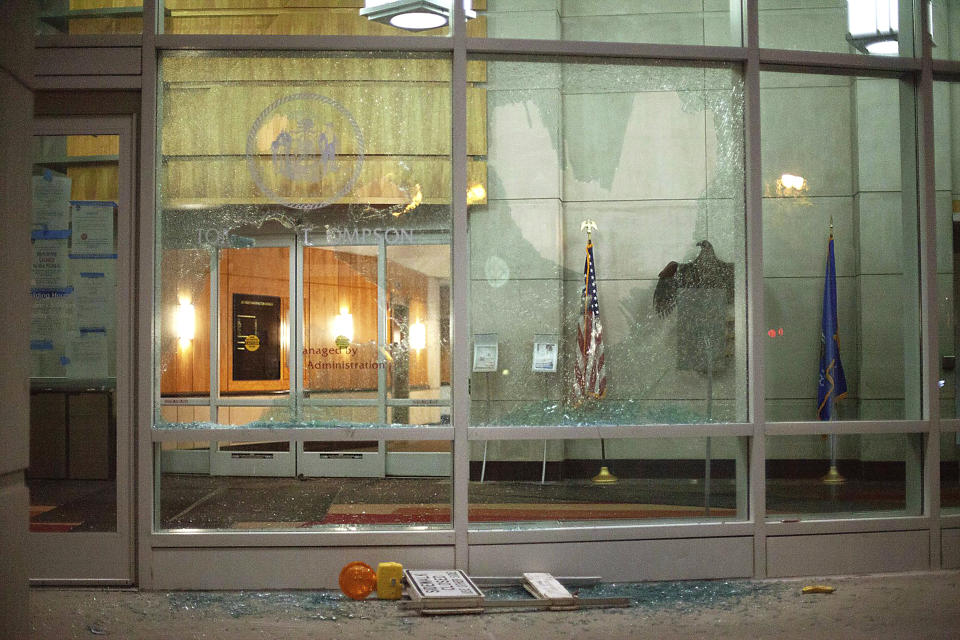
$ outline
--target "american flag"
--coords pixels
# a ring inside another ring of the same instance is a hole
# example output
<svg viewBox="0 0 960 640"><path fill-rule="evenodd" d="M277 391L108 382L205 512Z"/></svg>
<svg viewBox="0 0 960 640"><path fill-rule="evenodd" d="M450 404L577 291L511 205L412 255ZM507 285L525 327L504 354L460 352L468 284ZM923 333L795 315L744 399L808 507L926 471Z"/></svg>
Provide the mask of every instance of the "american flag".
<svg viewBox="0 0 960 640"><path fill-rule="evenodd" d="M592 243L589 239L586 246L586 254L584 270L584 287L581 292L581 303L582 311L578 326L577 340L578 344L573 392L574 404L579 405L588 398L602 398L606 390L606 378L598 296Z"/></svg>

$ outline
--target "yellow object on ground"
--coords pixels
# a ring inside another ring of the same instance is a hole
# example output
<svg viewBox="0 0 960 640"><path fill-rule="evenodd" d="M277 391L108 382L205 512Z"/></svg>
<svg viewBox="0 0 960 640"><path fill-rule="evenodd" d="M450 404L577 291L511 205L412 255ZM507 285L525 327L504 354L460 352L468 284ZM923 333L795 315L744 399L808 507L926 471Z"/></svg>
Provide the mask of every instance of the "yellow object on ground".
<svg viewBox="0 0 960 640"><path fill-rule="evenodd" d="M382 562L378 564L377 573L377 596L381 599L400 599L402 596L402 583L403 569L402 564L394 562Z"/></svg>
<svg viewBox="0 0 960 640"><path fill-rule="evenodd" d="M835 588L831 586L823 585L812 585L803 587L802 592L804 594L829 594L834 592Z"/></svg>

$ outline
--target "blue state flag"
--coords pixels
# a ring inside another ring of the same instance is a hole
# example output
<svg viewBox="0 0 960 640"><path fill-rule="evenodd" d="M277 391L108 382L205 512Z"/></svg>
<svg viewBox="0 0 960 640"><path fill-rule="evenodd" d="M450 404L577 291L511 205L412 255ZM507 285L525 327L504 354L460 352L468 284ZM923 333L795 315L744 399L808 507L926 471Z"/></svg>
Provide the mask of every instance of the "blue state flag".
<svg viewBox="0 0 960 640"><path fill-rule="evenodd" d="M818 419L828 421L832 419L835 401L845 397L847 393L847 387L839 350L837 310L836 277L834 255L834 240L832 234L829 239L824 286L820 342L821 342L818 391Z"/></svg>

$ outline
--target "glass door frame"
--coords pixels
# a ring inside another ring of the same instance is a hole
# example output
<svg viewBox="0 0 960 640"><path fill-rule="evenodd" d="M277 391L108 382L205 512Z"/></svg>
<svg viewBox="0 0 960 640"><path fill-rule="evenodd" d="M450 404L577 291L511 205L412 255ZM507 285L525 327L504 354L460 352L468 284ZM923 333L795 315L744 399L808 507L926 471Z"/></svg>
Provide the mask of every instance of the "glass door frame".
<svg viewBox="0 0 960 640"><path fill-rule="evenodd" d="M133 480L136 352L134 348L133 329L137 299L135 295L136 275L134 258L135 230L134 186L137 124L135 116L87 116L58 118L41 117L34 120L34 136L115 135L119 137L116 290L116 383L114 389L116 432L116 530L109 532L32 532L28 534L31 584L133 584L135 579Z"/></svg>
<svg viewBox="0 0 960 640"><path fill-rule="evenodd" d="M306 342L304 320L304 248L375 247L377 252L378 326L378 347L386 347L388 336L387 263L389 246L382 235L377 241L360 241L304 242L302 237L292 232L258 235L256 247L286 247L290 248L288 327L290 326L287 357L290 373L290 396L258 402L248 398L226 399L220 395L220 340L211 340L210 369L210 398L180 399L166 403L180 406L209 404L211 422L217 422L220 408L234 406L289 406L298 416L305 407L376 407L380 424L386 424L390 407L451 407L451 401L442 399L399 399L387 397L387 369L378 369L377 399L305 398L303 346ZM402 476L415 470L418 475L450 476L452 454L441 452L434 454L399 452L388 453L385 440L379 440L376 452L345 452L343 456L306 451L303 443L311 440L306 436L290 443L290 454L274 454L273 460L237 460L232 451L220 450L218 441L210 442L208 474L274 477L293 477L299 475L315 477L385 477L392 466ZM220 332L220 248L211 253L210 324ZM416 241L405 245L450 245L450 232L432 231L419 234ZM164 451L168 461L179 454L176 450Z"/></svg>
<svg viewBox="0 0 960 640"><path fill-rule="evenodd" d="M219 425L219 410L226 407L246 407L287 406L294 410L297 399L294 379L296 368L295 359L297 350L294 339L288 340L287 351L290 385L286 396L259 401L249 398L225 398L221 395L220 382L221 364L220 349L222 328L220 304L220 264L223 248L217 248L211 253L210 276L210 319L211 335L216 334L216 339L211 339L210 368L210 421ZM294 477L297 473L294 443L287 452L269 452L270 458L264 459L262 453L247 457L232 451L220 449L220 441L210 441L210 475L226 475L272 477ZM255 246L235 250L242 251L261 248L288 248L288 294L290 301L288 308L287 327L294 327L296 320L296 240L286 234L272 233L258 236ZM288 334L292 337L294 332L288 330Z"/></svg>
<svg viewBox="0 0 960 640"><path fill-rule="evenodd" d="M303 299L304 248L329 248L361 246L377 247L377 326L378 362L384 361L383 351L387 347L389 315L387 262L389 245L384 234L377 239L366 242L354 240L340 241L336 240L305 243L297 237L297 301L300 306L296 316L298 324L295 332L301 344L294 354L298 384L303 385L304 364L302 347L305 340ZM391 465L403 469L410 466L391 464L410 455L405 453L388 453L385 440L379 440L377 453L360 451L360 458L321 458L325 453L319 455L305 450L304 442L310 440L297 441L297 473L309 476L313 475L349 477L385 477ZM335 398L323 399L297 396L303 407L376 407L380 424L387 424L389 409L393 407L452 407L449 400L405 399L389 398L387 391L387 371L385 367L378 369L377 399L353 399L347 401ZM451 235L448 231L435 230L413 234L415 241L404 246L429 245L451 245ZM418 465L418 475L450 476L451 454L440 454L442 458L433 470L422 464ZM319 462L323 471L322 475L310 473ZM324 238L319 235L310 237Z"/></svg>

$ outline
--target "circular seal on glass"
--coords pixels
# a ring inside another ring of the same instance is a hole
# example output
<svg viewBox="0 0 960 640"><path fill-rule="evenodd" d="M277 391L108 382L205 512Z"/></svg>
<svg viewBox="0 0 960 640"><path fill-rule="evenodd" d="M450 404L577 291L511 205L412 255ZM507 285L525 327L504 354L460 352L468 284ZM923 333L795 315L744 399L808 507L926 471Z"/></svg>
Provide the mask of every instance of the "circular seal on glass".
<svg viewBox="0 0 960 640"><path fill-rule="evenodd" d="M245 346L246 350L252 352L257 351L260 347L260 340L258 336L254 334L250 334L245 337Z"/></svg>
<svg viewBox="0 0 960 640"><path fill-rule="evenodd" d="M282 205L301 210L318 209L334 203L350 191L359 179L364 159L364 140L362 131L350 112L338 102L324 95L309 93L299 93L280 98L262 111L251 127L247 138L246 155L249 171L256 185L265 196Z"/></svg>

